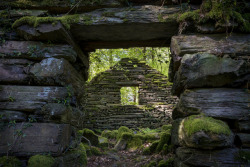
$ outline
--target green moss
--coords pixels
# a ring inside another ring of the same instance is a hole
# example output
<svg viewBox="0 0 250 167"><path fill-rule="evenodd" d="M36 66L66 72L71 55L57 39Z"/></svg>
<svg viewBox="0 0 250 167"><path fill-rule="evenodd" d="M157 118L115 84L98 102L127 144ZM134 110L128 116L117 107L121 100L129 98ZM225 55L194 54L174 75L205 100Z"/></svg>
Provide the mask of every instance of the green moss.
<svg viewBox="0 0 250 167"><path fill-rule="evenodd" d="M157 152L161 152L163 148L164 145L169 143L170 142L171 134L168 132L163 132L161 135L159 143L157 146L156 150Z"/></svg>
<svg viewBox="0 0 250 167"><path fill-rule="evenodd" d="M98 146L99 142L99 138L98 137L92 130L86 128L82 130L80 130L78 131L78 135L82 136L81 135L88 139L91 144L95 146ZM89 142L87 140L83 138L82 141L82 142L87 143Z"/></svg>
<svg viewBox="0 0 250 167"><path fill-rule="evenodd" d="M143 154L145 155L149 155L153 154L156 150L157 147L159 143L159 140L155 141L148 147L143 150Z"/></svg>
<svg viewBox="0 0 250 167"><path fill-rule="evenodd" d="M147 167L153 167L157 166L157 162L153 160L154 161L150 161L148 165L144 166Z"/></svg>
<svg viewBox="0 0 250 167"><path fill-rule="evenodd" d="M76 167L77 166L83 166L83 167L87 165L87 155L86 150L83 143L80 143L77 148L70 150L67 154L74 159Z"/></svg>
<svg viewBox="0 0 250 167"><path fill-rule="evenodd" d="M20 167L22 164L19 159L18 159L15 157L8 156L8 157L6 156L2 156L4 157L0 157L0 166L7 167Z"/></svg>
<svg viewBox="0 0 250 167"><path fill-rule="evenodd" d="M231 132L227 124L224 122L220 120L217 120L211 117L207 117L202 115L193 115L186 118L185 117L184 124L184 128L188 136L190 136L195 133L201 131L210 132L218 134L222 134L229 135L231 134Z"/></svg>
<svg viewBox="0 0 250 167"><path fill-rule="evenodd" d="M171 124L167 124L169 125L164 125L161 127L161 131L166 131L171 130L172 126Z"/></svg>
<svg viewBox="0 0 250 167"><path fill-rule="evenodd" d="M171 167L173 163L174 159L172 158L167 159L169 160L163 160L159 161L159 162L157 166L158 167Z"/></svg>
<svg viewBox="0 0 250 167"><path fill-rule="evenodd" d="M28 167L52 167L54 165L55 161L55 160L52 156L46 155L35 155L31 157L30 158L28 161Z"/></svg>
<svg viewBox="0 0 250 167"><path fill-rule="evenodd" d="M143 136L139 135L133 135L131 139L129 140L127 144L127 148L130 149L135 150L141 148L143 143Z"/></svg>
<svg viewBox="0 0 250 167"><path fill-rule="evenodd" d="M132 133L132 129L131 131L128 127L122 126L118 129L117 137L117 141L118 140L122 137L123 133L127 132L128 133Z"/></svg>
<svg viewBox="0 0 250 167"><path fill-rule="evenodd" d="M100 136L98 137L99 141L99 146L103 148L108 147L109 143L108 138Z"/></svg>
<svg viewBox="0 0 250 167"><path fill-rule="evenodd" d="M12 26L14 28L16 28L24 24L27 24L31 26L36 27L40 24L43 23L51 23L54 25L56 25L59 20L63 25L64 25L66 29L70 29L71 24L76 23L77 23L81 20L83 20L84 24L89 25L93 23L92 17L88 15L82 15L76 14L74 15L66 15L59 17L45 17L27 16L23 17L15 21Z"/></svg>
<svg viewBox="0 0 250 167"><path fill-rule="evenodd" d="M98 156L102 155L102 154L101 150L97 147L91 146L93 147L90 147L92 155Z"/></svg>
<svg viewBox="0 0 250 167"><path fill-rule="evenodd" d="M200 16L199 17L200 10L198 9L199 10L189 11L184 13L180 15L177 21L179 22L188 21L198 21Z"/></svg>
<svg viewBox="0 0 250 167"><path fill-rule="evenodd" d="M238 28L243 32L250 32L250 30L249 19L244 18L244 14L240 8L239 8L236 0L222 0L224 1L218 0L204 0L202 4L200 9L193 11L189 11L185 12L179 16L178 20L179 22L190 21L196 23L196 24L211 23L215 25L215 27L220 26L229 26L231 22L236 23L238 24Z"/></svg>

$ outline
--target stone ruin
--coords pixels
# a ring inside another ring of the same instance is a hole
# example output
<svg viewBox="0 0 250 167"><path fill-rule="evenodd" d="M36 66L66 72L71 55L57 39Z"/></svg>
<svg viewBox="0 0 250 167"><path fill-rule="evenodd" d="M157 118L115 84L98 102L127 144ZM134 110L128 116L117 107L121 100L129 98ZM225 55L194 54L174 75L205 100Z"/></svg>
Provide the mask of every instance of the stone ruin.
<svg viewBox="0 0 250 167"><path fill-rule="evenodd" d="M250 52L250 33L242 33L235 24L231 24L227 27L210 24L185 24L188 28L184 32L176 17L181 11L183 6L171 6L175 1L166 1L165 7L160 1L147 1L147 6L142 2L134 0L132 8L117 0L105 1L101 3L86 3L80 4L79 8L72 10L80 14L71 16L57 16L52 14L64 14L71 10L69 2L56 0L49 4L36 1L25 4L7 0L0 4L1 14L0 39L0 113L1 117L0 146L0 156L10 154L24 159L36 154L50 154L60 160L61 166L70 166L70 156L64 152L69 146L78 147L74 144L75 130L89 126L94 128L99 126L106 127L102 119L107 115L100 115L95 123L91 115L82 112L88 109L93 111L93 105L86 106L86 98L83 93L89 91L84 88L88 75L89 61L88 52L101 48L156 47L171 47L171 62L169 70L169 79L173 84L171 92L180 98L172 114L173 119L172 142L176 149L175 166L243 166L249 166L248 162L243 162L236 158L243 152L250 152L250 142L249 86L250 70L249 56ZM230 129L230 135L210 134L208 132L196 133L191 137L187 135L183 126L190 116L201 114L223 121L226 127ZM109 125L114 127L118 126L111 120L115 118L109 118ZM202 1L190 1L193 8ZM166 86L164 94L169 94L169 87ZM162 119L164 115L157 115L156 119ZM175 102L164 101L168 106ZM226 34L226 30L232 30L231 34ZM154 120L146 122L154 125ZM249 5L245 9L249 14ZM139 105L146 105L142 100ZM166 82L161 77L160 82ZM101 99L99 104L102 108ZM109 110L99 108L108 112Z"/></svg>
<svg viewBox="0 0 250 167"><path fill-rule="evenodd" d="M86 117L85 127L105 130L106 129L117 129L121 126L126 126L132 128L147 127L152 128L156 128L171 122L171 118L173 107L178 101L177 97L171 96L171 86L169 85L167 77L163 75L156 70L151 68L143 62L136 59L123 58L122 60L118 62L115 66L108 70L99 74L91 80L91 81L86 87L86 105L85 110ZM121 97L120 88L128 86L137 86L139 89L138 93L139 95L139 105L121 105Z"/></svg>

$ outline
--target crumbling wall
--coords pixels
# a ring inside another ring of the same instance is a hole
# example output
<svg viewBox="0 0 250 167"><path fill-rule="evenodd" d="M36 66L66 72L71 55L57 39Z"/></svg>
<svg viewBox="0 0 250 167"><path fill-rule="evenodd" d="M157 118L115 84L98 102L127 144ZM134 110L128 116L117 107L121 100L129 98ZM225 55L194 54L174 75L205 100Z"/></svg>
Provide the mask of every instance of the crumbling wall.
<svg viewBox="0 0 250 167"><path fill-rule="evenodd" d="M163 75L156 70L149 67L144 62L133 59L124 58L109 70L108 70L97 75L86 87L86 107L85 105L86 120L85 125L90 128L105 129L115 129L121 126L127 126L132 128L147 127L155 128L167 123L171 123L171 116L172 110L178 99L174 96L171 96L171 85L168 81L167 77ZM138 93L139 95L139 105L131 106L121 106L121 96L120 89L125 86L137 86L139 89Z"/></svg>

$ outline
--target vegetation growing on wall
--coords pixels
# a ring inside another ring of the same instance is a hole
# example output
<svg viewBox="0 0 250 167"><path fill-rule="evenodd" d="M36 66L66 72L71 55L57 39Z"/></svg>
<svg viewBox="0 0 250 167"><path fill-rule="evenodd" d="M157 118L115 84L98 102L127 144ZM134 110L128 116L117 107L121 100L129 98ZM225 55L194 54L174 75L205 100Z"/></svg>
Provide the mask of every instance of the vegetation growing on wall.
<svg viewBox="0 0 250 167"><path fill-rule="evenodd" d="M215 27L216 28L221 27L232 28L232 27L239 30L243 32L250 32L249 13L244 13L244 7L241 7L241 4L246 5L244 1L240 2L236 0L204 0L200 8L200 9L185 12L179 16L178 21L182 23L189 21L199 25L210 23L214 25Z"/></svg>

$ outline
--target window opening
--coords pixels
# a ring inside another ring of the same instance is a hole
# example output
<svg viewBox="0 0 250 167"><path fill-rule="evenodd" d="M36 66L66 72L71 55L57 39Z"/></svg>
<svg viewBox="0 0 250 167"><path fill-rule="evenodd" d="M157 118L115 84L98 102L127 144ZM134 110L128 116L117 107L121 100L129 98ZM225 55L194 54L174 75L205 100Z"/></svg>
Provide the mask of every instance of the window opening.
<svg viewBox="0 0 250 167"><path fill-rule="evenodd" d="M124 105L139 105L139 92L138 94L139 88L137 87L123 87L120 89L121 97L121 104Z"/></svg>

